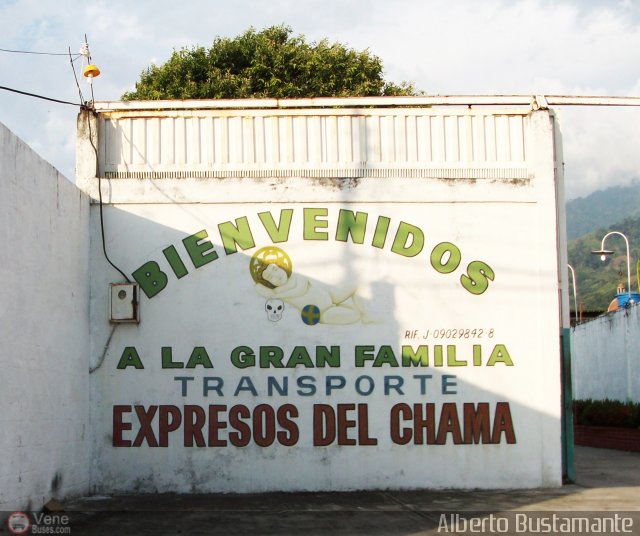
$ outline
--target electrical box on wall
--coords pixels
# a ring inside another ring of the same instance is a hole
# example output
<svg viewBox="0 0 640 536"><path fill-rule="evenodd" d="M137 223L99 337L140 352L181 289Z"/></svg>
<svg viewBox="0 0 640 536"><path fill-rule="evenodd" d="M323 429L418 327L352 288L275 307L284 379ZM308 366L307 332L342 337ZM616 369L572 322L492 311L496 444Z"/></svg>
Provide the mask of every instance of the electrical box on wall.
<svg viewBox="0 0 640 536"><path fill-rule="evenodd" d="M110 283L111 295L111 304L110 321L113 323L139 323L139 318L138 285L134 283Z"/></svg>

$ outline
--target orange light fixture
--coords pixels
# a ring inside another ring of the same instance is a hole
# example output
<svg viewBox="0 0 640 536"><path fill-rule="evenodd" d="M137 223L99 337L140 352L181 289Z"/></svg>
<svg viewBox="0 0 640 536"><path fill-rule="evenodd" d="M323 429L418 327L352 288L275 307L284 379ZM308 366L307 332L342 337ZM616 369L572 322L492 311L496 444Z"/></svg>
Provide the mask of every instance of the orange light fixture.
<svg viewBox="0 0 640 536"><path fill-rule="evenodd" d="M100 71L98 67L94 64L90 64L85 67L83 71L83 75L88 78L92 78L96 77L100 75Z"/></svg>

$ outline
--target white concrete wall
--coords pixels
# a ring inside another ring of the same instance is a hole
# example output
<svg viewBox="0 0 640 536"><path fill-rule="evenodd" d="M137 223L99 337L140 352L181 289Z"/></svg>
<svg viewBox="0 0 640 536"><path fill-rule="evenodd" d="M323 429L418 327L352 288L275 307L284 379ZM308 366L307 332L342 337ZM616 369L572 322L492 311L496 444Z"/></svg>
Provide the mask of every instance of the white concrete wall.
<svg viewBox="0 0 640 536"><path fill-rule="evenodd" d="M7 129L0 123L0 273L0 409L0 512L20 509L40 509L48 499L83 494L88 490L88 333L89 271L88 198L75 186Z"/></svg>
<svg viewBox="0 0 640 536"><path fill-rule="evenodd" d="M91 330L95 373L91 375L92 485L93 492L232 492L428 488L490 488L561 485L560 298L553 115L546 111L476 110L401 110L338 110L338 124L353 125L343 117L384 114L383 128L345 137L347 150L367 140L372 150L357 170L330 155L336 144L336 135L324 129L314 152L296 136L296 128L269 128L269 143L255 142L255 128L237 129L262 113L248 110L210 112L228 118L228 131L206 120L177 117L173 123L189 135L178 143L166 136L159 118L176 114L156 110L151 117L125 111L99 116L89 131L86 117L79 122L79 176L95 201L101 182L109 257L130 277L145 281L145 266L162 271L167 278L158 294L141 293L141 324L109 326L109 285L123 278L101 255L99 240L92 241ZM300 309L323 301L319 294L294 302L298 291L280 294L286 306L281 320L270 320L264 307L268 291L249 271L261 248L274 246L290 256L295 277L313 289L354 287L374 322L304 325ZM286 361L295 349L306 348L314 361L317 346L339 348L339 366L242 367L231 358L240 346L282 348ZM514 432L465 441L465 407L480 405ZM341 404L354 404L341 419L346 437L327 445L318 440L317 408L329 406L338 412ZM262 420L232 411L274 411L286 407L297 415L277 424L278 441L264 442ZM402 347L427 348L430 363L412 367L372 361L379 349L401 361ZM485 262L496 275L482 292L473 293L462 284L468 270ZM434 407L429 436L413 431L412 410ZM508 133L513 151L500 146L484 152L482 142L494 145L496 121ZM355 236L341 234L340 216L360 214ZM437 254L443 243L461 255L448 269L436 269L451 258ZM288 393L268 392L268 377L289 381ZM421 138L412 115L424 117L418 123L444 126ZM91 236L99 236L99 206L94 202L91 212ZM359 365L355 357L358 346L372 346L372 358ZM400 234L409 227L418 246L411 254L397 253L414 241ZM189 366L187 361L204 350L212 362ZM296 149L318 157L297 166ZM244 228L239 245L228 240L234 226ZM173 149L182 156L167 169L161 168ZM329 115L332 111L302 110L313 126L315 114ZM328 392L326 384L344 377L345 386ZM401 439L393 416L402 403ZM93 138L99 155L86 140L112 127L109 136ZM292 421L300 434L287 445ZM315 384L315 393L299 388L299 382ZM255 158L254 141L269 158ZM425 391L415 375L429 376ZM101 165L106 176L99 182L94 173ZM222 150L220 161L200 157L217 153ZM322 168L326 152L332 174ZM509 415L497 416L497 408L509 408ZM492 353L506 360L489 364ZM385 391L385 381L402 388ZM444 363L436 363L437 352L444 352ZM512 155L524 157L514 168ZM205 388L225 382L220 391ZM104 361L96 359L107 344Z"/></svg>
<svg viewBox="0 0 640 536"><path fill-rule="evenodd" d="M573 328L571 338L573 393L574 399L585 399L590 398L598 400L609 399L640 402L640 328L640 307L634 306L607 314Z"/></svg>

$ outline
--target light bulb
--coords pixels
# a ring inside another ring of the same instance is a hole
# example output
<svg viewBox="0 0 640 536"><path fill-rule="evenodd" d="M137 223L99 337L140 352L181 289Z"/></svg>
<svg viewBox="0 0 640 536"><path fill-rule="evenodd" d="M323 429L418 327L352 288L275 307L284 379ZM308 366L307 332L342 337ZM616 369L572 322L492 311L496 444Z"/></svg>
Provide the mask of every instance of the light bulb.
<svg viewBox="0 0 640 536"><path fill-rule="evenodd" d="M602 260L600 261L605 261L606 259L606 255L602 254L604 255L601 255L600 259Z"/></svg>

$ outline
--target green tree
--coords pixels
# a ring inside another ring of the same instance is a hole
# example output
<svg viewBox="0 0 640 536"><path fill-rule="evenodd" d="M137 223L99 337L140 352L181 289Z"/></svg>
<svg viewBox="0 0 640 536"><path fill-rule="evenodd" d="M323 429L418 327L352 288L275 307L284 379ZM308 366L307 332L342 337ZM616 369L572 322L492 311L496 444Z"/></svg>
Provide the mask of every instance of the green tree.
<svg viewBox="0 0 640 536"><path fill-rule="evenodd" d="M397 84L385 81L382 76L382 61L367 50L361 51L350 49L339 43L330 43L325 39L317 43L306 43L304 36L292 36L291 27L280 25L257 31L252 28L234 39L217 37L209 49L199 46L175 50L167 62L159 66L153 65L143 71L134 91L122 95L123 100L267 98L280 98L419 95L411 84L404 82Z"/></svg>

